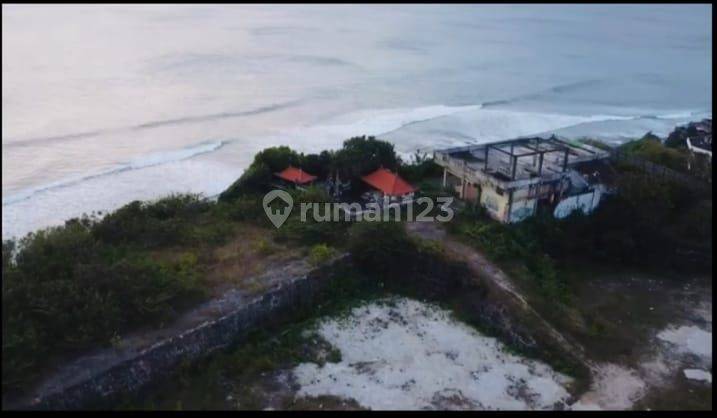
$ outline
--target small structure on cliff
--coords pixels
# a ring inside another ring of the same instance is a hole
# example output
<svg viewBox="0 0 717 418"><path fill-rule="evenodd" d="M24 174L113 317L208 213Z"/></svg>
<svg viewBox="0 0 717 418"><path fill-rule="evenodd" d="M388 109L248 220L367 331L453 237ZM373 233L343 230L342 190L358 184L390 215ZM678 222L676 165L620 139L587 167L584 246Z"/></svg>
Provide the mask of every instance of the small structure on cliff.
<svg viewBox="0 0 717 418"><path fill-rule="evenodd" d="M416 188L411 185L403 179L396 173L382 167L369 174L360 179L372 188L372 191L368 193L369 200L376 202L383 205L388 205L394 203L406 203L412 201Z"/></svg>
<svg viewBox="0 0 717 418"><path fill-rule="evenodd" d="M712 119L702 119L704 120L689 123L685 125L676 127L669 135L665 141L665 145L672 148L685 149L689 152L687 160L687 170L696 177L700 177L710 182L712 178Z"/></svg>
<svg viewBox="0 0 717 418"><path fill-rule="evenodd" d="M702 156L707 159L707 162L711 164L712 158L712 140L711 119L706 119L704 120L693 124L694 130L691 135L687 135L685 140L687 147L691 152L694 158L699 158Z"/></svg>
<svg viewBox="0 0 717 418"><path fill-rule="evenodd" d="M280 172L276 173L275 172L275 176L281 179L285 184L289 184L297 187L301 187L309 185L314 182L317 178L317 176L312 175L304 171L300 168L297 168L292 166L288 166L288 167Z"/></svg>
<svg viewBox="0 0 717 418"><path fill-rule="evenodd" d="M578 209L587 214L597 207L603 194L607 189L600 174L607 167L596 162L609 158L609 152L586 144L563 141L553 136L549 138L523 138L434 151L434 161L444 168L443 186L452 186L461 199L480 204L492 218L504 223L517 222L535 214L539 206L548 205L554 208L554 216L563 217Z"/></svg>

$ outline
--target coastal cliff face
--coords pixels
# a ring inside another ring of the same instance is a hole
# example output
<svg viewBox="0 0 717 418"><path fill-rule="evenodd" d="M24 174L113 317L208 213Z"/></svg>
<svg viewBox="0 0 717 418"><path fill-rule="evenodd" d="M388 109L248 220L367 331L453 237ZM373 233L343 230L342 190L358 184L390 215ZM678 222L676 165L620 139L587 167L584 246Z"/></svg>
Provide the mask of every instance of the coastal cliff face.
<svg viewBox="0 0 717 418"><path fill-rule="evenodd" d="M175 333L139 350L130 350L86 356L75 361L47 380L29 397L9 404L9 409L72 409L110 407L127 396L139 395L157 383L171 377L181 365L196 361L216 351L241 343L252 330L278 328L336 295L336 286L344 286L340 272L342 268L351 268L351 258L346 254L323 266L312 269L305 265L298 268L281 269L264 275L274 285L253 298L228 292L220 298L210 301L185 315L209 318L199 324L185 318L178 321L192 327L174 327ZM500 291L486 286L461 267L433 260L423 266L421 274L406 273L416 281L385 284L387 292L406 293L457 306L459 315L465 317L472 325L495 336L518 351L541 356L548 345L552 354L557 346L537 327L531 328L521 314ZM566 352L560 355L571 356Z"/></svg>

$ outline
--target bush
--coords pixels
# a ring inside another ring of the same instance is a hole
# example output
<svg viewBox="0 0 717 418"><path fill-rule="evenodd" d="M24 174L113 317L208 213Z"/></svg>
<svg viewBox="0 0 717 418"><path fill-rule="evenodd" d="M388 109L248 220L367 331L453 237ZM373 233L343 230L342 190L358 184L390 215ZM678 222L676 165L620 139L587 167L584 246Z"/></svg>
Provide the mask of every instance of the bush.
<svg viewBox="0 0 717 418"><path fill-rule="evenodd" d="M174 264L160 264L143 255L136 254L109 261L107 255L113 253L94 240L88 232L72 225L40 232L25 238L15 260L3 265L3 389L20 385L35 376L42 366L65 353L87 348L98 343L108 343L113 336L130 328L168 319L181 307L201 296L201 290L195 255L184 255Z"/></svg>
<svg viewBox="0 0 717 418"><path fill-rule="evenodd" d="M294 207L289 218L286 221L276 232L276 239L280 241L291 241L303 245L312 245L325 243L331 245L343 245L346 237L346 233L350 225L350 222L344 222L343 218L338 222L318 222L314 220L313 214L310 210L306 215L306 220L301 222L301 203L318 203L322 205L317 212L323 216L326 210L323 204L333 201L323 188L315 187L310 187L303 191L292 191L294 202Z"/></svg>
<svg viewBox="0 0 717 418"><path fill-rule="evenodd" d="M149 203L133 202L100 220L85 216L67 221L64 226L50 228L29 234L17 242L3 241L2 292L3 314L3 388L12 388L26 383L45 365L63 355L109 341L121 332L153 322L166 320L202 296L202 286L196 254L183 252L175 261L159 263L150 258L145 249L188 242L202 245L220 241L230 230L223 221L205 219L211 204L194 195L177 195Z"/></svg>
<svg viewBox="0 0 717 418"><path fill-rule="evenodd" d="M685 150L667 147L662 144L660 140L648 135L639 140L629 142L619 147L619 150L624 152L667 167L675 170L684 172L687 171L687 154Z"/></svg>
<svg viewBox="0 0 717 418"><path fill-rule="evenodd" d="M293 214L276 232L276 237L278 241L289 241L303 245L312 245L324 243L335 245L342 245L345 240L347 230L351 224L347 222L318 222L314 221L312 216L308 214L306 222L301 222L299 214Z"/></svg>
<svg viewBox="0 0 717 418"><path fill-rule="evenodd" d="M332 248L325 244L317 244L312 247L309 252L309 258L310 262L314 265L320 265L325 263L336 255L336 250Z"/></svg>
<svg viewBox="0 0 717 418"><path fill-rule="evenodd" d="M402 224L395 222L357 222L349 229L349 249L353 258L360 267L365 269L369 272L388 275L402 271L405 267L404 263L408 261L406 255L413 253L414 245Z"/></svg>
<svg viewBox="0 0 717 418"><path fill-rule="evenodd" d="M224 202L231 201L245 195L260 193L264 192L273 179L274 173L281 171L290 165L297 166L301 166L302 155L285 146L267 148L256 154L252 163L245 171L241 177L220 194L219 201Z"/></svg>
<svg viewBox="0 0 717 418"><path fill-rule="evenodd" d="M261 238L253 244L255 250L258 254L263 255L270 255L276 251L276 247L268 240L264 238Z"/></svg>
<svg viewBox="0 0 717 418"><path fill-rule="evenodd" d="M531 240L526 237L522 241L516 238L517 231L507 226L493 221L473 220L474 221L460 222L458 232L470 241L472 245L484 251L492 258L499 261L527 256L530 252Z"/></svg>
<svg viewBox="0 0 717 418"><path fill-rule="evenodd" d="M418 150L414 155L414 160L409 164L405 164L401 165L398 171L401 176L408 181L416 183L428 178L442 176L443 168L435 163L427 154L421 154Z"/></svg>
<svg viewBox="0 0 717 418"><path fill-rule="evenodd" d="M153 202L146 202L134 201L107 215L102 219L91 225L92 234L95 238L104 243L119 245L124 244L138 245L147 248L152 248L176 244L187 239L191 240L192 227L199 221L200 217L211 209L212 204L198 195L186 194L188 195L172 195Z"/></svg>
<svg viewBox="0 0 717 418"><path fill-rule="evenodd" d="M328 178L332 173L339 173L343 181L349 180L358 184L360 177L382 166L394 170L400 166L401 162L391 143L371 137L362 136L348 139L343 144L342 148L334 152L330 151L324 151L319 154L304 154L298 153L285 146L267 148L256 155L252 163L245 171L240 178L219 195L219 201L228 202L243 196L264 193L272 183L274 174L290 165L298 167L322 179ZM431 169L428 164L424 170Z"/></svg>

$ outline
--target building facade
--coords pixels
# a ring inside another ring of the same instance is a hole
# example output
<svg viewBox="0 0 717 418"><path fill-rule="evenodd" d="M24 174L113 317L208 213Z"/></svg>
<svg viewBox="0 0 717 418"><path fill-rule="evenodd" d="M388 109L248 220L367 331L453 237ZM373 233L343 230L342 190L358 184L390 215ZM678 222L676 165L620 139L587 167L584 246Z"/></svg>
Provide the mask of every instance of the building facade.
<svg viewBox="0 0 717 418"><path fill-rule="evenodd" d="M599 204L600 198L606 189L595 176L581 167L587 163L608 159L609 152L585 144L568 142L553 137L543 138L536 137L510 140L434 151L434 161L444 169L443 185L454 189L461 199L482 205L493 219L506 223L517 222L535 214L539 206L548 205L555 208L555 217L562 217L577 209L589 213Z"/></svg>

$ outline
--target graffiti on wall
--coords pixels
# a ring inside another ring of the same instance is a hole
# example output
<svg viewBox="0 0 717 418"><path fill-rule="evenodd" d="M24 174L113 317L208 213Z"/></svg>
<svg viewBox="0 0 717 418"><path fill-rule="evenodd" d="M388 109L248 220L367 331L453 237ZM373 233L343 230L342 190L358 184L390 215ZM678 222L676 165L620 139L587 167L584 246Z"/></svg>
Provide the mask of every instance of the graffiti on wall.
<svg viewBox="0 0 717 418"><path fill-rule="evenodd" d="M560 201L554 210L553 214L555 218L561 219L566 217L576 210L580 210L585 214L591 213L598 205L602 194L600 189L597 188L589 192L568 197Z"/></svg>

